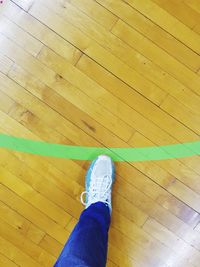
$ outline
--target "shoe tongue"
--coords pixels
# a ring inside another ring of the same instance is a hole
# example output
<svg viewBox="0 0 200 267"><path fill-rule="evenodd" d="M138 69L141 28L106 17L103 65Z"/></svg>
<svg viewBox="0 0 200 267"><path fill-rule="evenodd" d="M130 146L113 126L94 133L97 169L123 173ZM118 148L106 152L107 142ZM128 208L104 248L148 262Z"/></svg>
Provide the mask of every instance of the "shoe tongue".
<svg viewBox="0 0 200 267"><path fill-rule="evenodd" d="M95 176L98 177L103 177L105 176L107 171L108 171L107 168L108 168L107 164L104 163L107 163L103 160L99 162L98 161L98 165L95 169Z"/></svg>
<svg viewBox="0 0 200 267"><path fill-rule="evenodd" d="M95 177L101 178L102 176L102 179L105 175L105 171L104 170L100 170L99 168L99 170L95 172Z"/></svg>

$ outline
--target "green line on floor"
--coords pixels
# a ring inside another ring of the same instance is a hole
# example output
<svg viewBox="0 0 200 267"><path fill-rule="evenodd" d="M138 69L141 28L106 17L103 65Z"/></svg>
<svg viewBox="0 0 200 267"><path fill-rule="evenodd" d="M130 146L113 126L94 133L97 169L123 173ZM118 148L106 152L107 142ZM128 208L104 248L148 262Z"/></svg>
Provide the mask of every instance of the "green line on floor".
<svg viewBox="0 0 200 267"><path fill-rule="evenodd" d="M138 148L114 148L94 147L76 146L57 144L53 144L41 141L35 141L3 134L0 134L0 147L21 152L29 153L44 156L49 156L53 157L70 159L79 160L93 160L97 156L101 154L105 154L111 156L114 161L127 161L131 162L156 160L161 160L187 157L196 155L200 155L200 141L191 142L180 144L175 144L162 146L158 146Z"/></svg>

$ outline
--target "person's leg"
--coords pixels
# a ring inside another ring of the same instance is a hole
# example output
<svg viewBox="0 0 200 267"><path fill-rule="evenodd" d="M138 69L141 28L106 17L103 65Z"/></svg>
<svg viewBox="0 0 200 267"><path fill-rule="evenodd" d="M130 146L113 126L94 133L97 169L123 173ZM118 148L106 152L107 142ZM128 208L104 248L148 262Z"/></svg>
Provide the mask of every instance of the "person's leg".
<svg viewBox="0 0 200 267"><path fill-rule="evenodd" d="M110 212L108 206L101 202L98 202L91 205L83 212L78 223L74 229L54 267L91 267L102 267L106 266L107 250L108 235L108 231L110 223Z"/></svg>
<svg viewBox="0 0 200 267"><path fill-rule="evenodd" d="M81 197L86 193L86 203L85 201L86 208L81 215L78 223L74 229L70 237L56 263L54 267L105 267L106 264L107 252L108 232L110 224L111 204L111 198L112 186L114 179L114 166L111 159L106 156L100 156L95 160L93 161L87 173L86 180L86 190Z"/></svg>

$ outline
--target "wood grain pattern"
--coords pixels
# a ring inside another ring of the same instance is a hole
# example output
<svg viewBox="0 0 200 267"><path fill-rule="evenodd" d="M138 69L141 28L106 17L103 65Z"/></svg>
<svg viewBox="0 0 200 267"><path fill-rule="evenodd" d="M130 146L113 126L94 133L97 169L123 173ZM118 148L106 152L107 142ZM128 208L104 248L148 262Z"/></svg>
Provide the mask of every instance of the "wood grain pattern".
<svg viewBox="0 0 200 267"><path fill-rule="evenodd" d="M104 147L140 147L173 144L199 140L200 134L200 75L200 4L194 0L63 0L6 0L0 9L0 132L29 139L64 144ZM113 190L113 214L109 238L108 267L199 267L200 257L200 163L199 155L190 158L145 162L125 162L116 164L116 180ZM84 178L89 162L58 159L10 151L0 148L0 266L19 267L53 266L83 209L79 199L81 193L84 189Z"/></svg>

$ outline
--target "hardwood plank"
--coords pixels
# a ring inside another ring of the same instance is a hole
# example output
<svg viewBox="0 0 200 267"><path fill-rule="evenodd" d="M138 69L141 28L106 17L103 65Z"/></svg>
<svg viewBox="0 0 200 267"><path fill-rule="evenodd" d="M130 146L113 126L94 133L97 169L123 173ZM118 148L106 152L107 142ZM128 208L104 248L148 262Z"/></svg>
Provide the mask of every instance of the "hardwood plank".
<svg viewBox="0 0 200 267"><path fill-rule="evenodd" d="M200 131L199 124L199 113L198 109L194 110L191 110L188 108L183 104L177 101L176 100L173 96L168 95L161 105L161 108L166 111L175 118L185 124L189 128L199 135ZM174 108L174 103L176 106L176 108Z"/></svg>
<svg viewBox="0 0 200 267"><path fill-rule="evenodd" d="M128 216L129 218L131 218L131 216L134 216L133 214L132 215L131 214L125 216ZM127 214L128 214L128 211L127 211ZM121 201L119 203L121 203ZM134 218L132 217L132 218ZM127 205L127 204L126 204Z"/></svg>
<svg viewBox="0 0 200 267"><path fill-rule="evenodd" d="M199 194L197 194L192 190L182 183L180 183L177 179L173 184L168 187L168 191L173 194L174 194L180 199L186 203L186 204L190 206L195 210L199 212L198 202L200 201L200 197ZM185 190L187 190L187 195L185 194Z"/></svg>
<svg viewBox="0 0 200 267"><path fill-rule="evenodd" d="M8 113L13 106L15 102L10 98L6 95L4 93L0 92L1 105L1 109L4 110L5 113Z"/></svg>
<svg viewBox="0 0 200 267"><path fill-rule="evenodd" d="M147 17L142 14L135 9L130 7L131 6L121 0L113 1L115 0L97 0L98 4L99 3L120 18L138 32L144 37L150 40L157 45L159 52L161 48L174 58L181 62L190 68L195 71L198 69L199 63L198 55L188 48L185 44L180 42L169 33L164 30ZM157 60L156 64L160 64L161 61ZM173 65L171 65L171 69L173 70Z"/></svg>
<svg viewBox="0 0 200 267"><path fill-rule="evenodd" d="M109 131L102 125L97 122L88 115L72 104L54 90L54 88L49 87L43 82L37 79L37 77L21 68L20 66L16 65L11 69L9 73L9 77L28 90L32 94L38 98L60 114L65 118L71 122L76 126L76 132L79 133L79 137L76 141L74 138L74 142L78 144L79 140L81 140L81 144L99 146L106 141L106 145L111 144L114 146L122 146L119 142L119 138L113 133ZM88 134L80 135L83 131ZM126 146L127 146L125 142L123 142L123 146ZM93 136L95 138L89 138L89 136ZM71 134L66 136L75 136ZM95 141L94 139L98 140L99 142ZM72 112L67 112L70 110Z"/></svg>
<svg viewBox="0 0 200 267"><path fill-rule="evenodd" d="M199 259L200 253L187 247L180 239L177 239L177 237L167 229L163 227L158 223L155 221L151 219L149 219L144 225L143 227L146 231L154 236L166 244L167 243L177 254L178 261L181 262L181 266L187 266L184 264L189 264L189 266L198 266ZM168 265L173 264L174 259L170 257L169 257L166 262ZM190 255L187 255L186 251L188 251L188 248L190 251ZM178 252L177 250L178 247Z"/></svg>
<svg viewBox="0 0 200 267"><path fill-rule="evenodd" d="M31 174L29 170L27 170L23 167L21 169L19 164L17 167L17 173L21 176L26 178L26 174L29 173L29 178L29 179L24 180L29 183L46 197L51 193L52 196L54 196L54 202L60 206L65 208L68 212L74 216L78 217L78 214L80 214L80 204L78 205L79 204L75 202L73 204L73 200L69 197L66 196L68 195L63 194L54 187L49 186L49 182L45 182L45 180L41 178L43 181L43 185L40 181L40 177L38 177L38 184L36 184L35 180L36 180L35 176L39 176L37 175ZM141 225L143 224L146 219L146 215L136 207L135 208L132 204L131 207L128 201L127 201L123 198L119 196L114 200L118 203L116 209L129 219L135 221L136 224ZM9 167L9 164L6 164L8 169L12 168L12 171L14 175L16 171L16 169L13 170L13 167ZM64 223L66 219L64 216ZM30 179L31 175L33 179ZM126 209L124 209L124 206L126 206ZM21 170L20 172L19 174L19 170ZM23 172L24 170L24 174L23 176ZM69 207L73 207L72 209Z"/></svg>
<svg viewBox="0 0 200 267"><path fill-rule="evenodd" d="M135 246L135 245L132 241L128 239L124 236L112 228L110 230L110 237L112 241L118 249L124 248L123 249L123 253L128 255L131 258L137 262L138 262L143 266L147 266L150 264L154 266L158 266L162 264L165 266L165 264L163 260L158 257L155 257L150 250L145 250L138 246Z"/></svg>
<svg viewBox="0 0 200 267"><path fill-rule="evenodd" d="M32 4L33 4L34 0L25 0L27 1L19 0L13 0L13 2L21 8L25 10L26 11L28 11Z"/></svg>
<svg viewBox="0 0 200 267"><path fill-rule="evenodd" d="M187 27L165 11L155 4L149 0L145 1L131 0L125 0L126 3L128 3L134 8L146 16L172 35L179 40L198 54L200 53L200 49L199 45L200 39L199 35L194 32Z"/></svg>
<svg viewBox="0 0 200 267"><path fill-rule="evenodd" d="M67 64L60 58L47 49L45 49L40 54L38 58L45 64L59 74L66 80L72 79L69 81L77 87L88 96L92 98L93 100L98 102L102 106L106 109L113 113L118 119L124 121L128 125L134 130L137 122L138 124L141 120L141 116L133 110L128 107L128 106L123 104L120 100L116 98L108 92L93 82L93 81L83 74L79 72L78 75L80 80L76 79L75 71L77 72L75 69L71 70L71 74L69 74L69 68L67 71ZM148 126L148 121L143 118L142 124L144 120L145 120L144 125ZM80 107L81 104L74 101L73 104ZM63 97L69 97L69 91L67 96L61 91ZM79 77L83 77L84 83L84 87L82 86L83 82ZM135 122L130 118L135 117ZM80 91L77 94L82 95ZM105 111L103 116L106 116ZM81 97L82 101L83 103L83 97ZM152 127L151 126L153 132L153 125ZM94 92L94 87L96 89ZM73 89L73 93L74 91L76 89ZM122 139L126 141L123 137ZM112 129L114 129L113 127L112 125ZM56 66L63 66L59 67Z"/></svg>
<svg viewBox="0 0 200 267"><path fill-rule="evenodd" d="M153 197L156 193L156 197L159 189L159 188L154 186L156 185L152 183L151 184L150 180L146 179L145 178L142 174L133 169L132 170L130 169L133 175L133 176L138 177L137 182L138 187L139 185L140 190L142 190L142 188L146 188L147 192L146 190L147 194L148 194ZM114 136L110 136L110 132L108 135L105 135L105 128L103 132L95 131L94 133L92 130L92 135L96 137L100 140L101 136L103 136L104 140L104 142L107 141L106 145L107 144L113 144L113 146L116 144L120 145L125 146L126 146L126 143L124 143L118 139L114 138ZM23 77L23 81L20 75L18 74L23 75L25 71L21 72L21 69L16 69L20 71L20 73L15 71L11 76L17 78L17 81L22 81L22 83L23 85L24 83L24 79ZM28 85L28 90L38 83L35 79L32 80L34 81L30 83L30 88ZM32 76L26 74L25 78L26 77L30 81ZM90 133L84 124L84 128L82 127L84 130ZM71 178L72 179L74 179L77 175L76 173L75 175L71 175ZM148 187L144 187L145 183L148 183ZM70 174L71 173L67 172L67 176L69 176ZM98 128L95 124L95 129L99 129ZM127 176L125 171L122 173ZM75 110L76 111L75 113L78 117L77 111ZM94 125L91 121L90 124L90 125ZM29 165L31 163L30 159L29 161ZM72 106L70 106L70 109L72 109ZM42 89L41 85L39 88ZM133 180L129 179L130 182ZM55 99L55 95L53 98ZM74 169L73 172L74 173L75 173ZM82 170L78 170L79 172ZM81 113L80 115L83 116ZM23 162L25 159L24 157ZM61 99L58 100L61 101ZM75 118L77 117L75 116L74 116ZM72 166L69 167L72 168ZM60 172L59 175L61 175ZM150 188L150 190L147 189ZM155 190L152 189L155 188ZM65 105L67 104L66 102ZM87 120L88 122L88 117ZM83 125L82 123L81 126ZM122 166L124 165L119 165ZM116 139L116 143L115 142Z"/></svg>
<svg viewBox="0 0 200 267"><path fill-rule="evenodd" d="M151 217L158 221L161 224L171 231L179 237L183 239L188 244L192 245L199 250L199 234L195 231L193 229L194 225L199 221L198 214L194 216L194 224L191 229L191 227L190 227L180 219L173 215L173 211L168 211L147 197L143 196L141 196L141 194L138 190L134 190L132 187L131 189L129 184L121 183L120 186L117 186L117 192L121 193L122 191L126 192L126 198L128 198L131 203L133 203L140 209ZM195 216L197 216L197 220L195 222Z"/></svg>
<svg viewBox="0 0 200 267"><path fill-rule="evenodd" d="M119 266L117 265L111 261L109 260L107 260L106 267L114 267Z"/></svg>
<svg viewBox="0 0 200 267"><path fill-rule="evenodd" d="M19 43L18 39L19 41L20 39L20 46L26 51L32 55L35 56L39 53L42 48L43 44L18 27L4 16L1 16L1 22L0 29L0 33L4 34L9 38L13 40L13 42Z"/></svg>
<svg viewBox="0 0 200 267"><path fill-rule="evenodd" d="M164 70L159 68L157 65L150 61L145 57L137 52L137 50L133 50L130 46L128 46L123 42L120 39L116 38L111 34L107 32L85 16L80 12L79 12L70 5L67 6L67 11L69 8L70 12L68 12L59 5L59 1L55 1L52 7L51 0L50 0L47 1L49 2L45 1L46 5L48 4L48 8L54 8L56 13L60 14L64 20L72 23L81 30L87 35L91 38L95 39L98 43L117 57L121 59L122 61L141 74L147 79L153 82L160 88L169 93L171 87L174 89L170 91L180 94L183 90L187 91L182 84L169 75ZM72 19L78 16L80 21ZM93 30L98 28L98 34ZM148 55L149 53L149 46L148 48ZM40 2L45 2L41 0L40 0ZM200 60L200 56L198 59Z"/></svg>
<svg viewBox="0 0 200 267"><path fill-rule="evenodd" d="M199 13L200 13L200 5L198 1L190 0L188 0L184 1L186 0L182 1L187 5L191 7L193 9Z"/></svg>
<svg viewBox="0 0 200 267"><path fill-rule="evenodd" d="M126 216L127 216L133 220L137 220L135 221L139 224L141 224L143 223L145 219L145 215L141 212L132 206L131 210L132 210L131 214L128 207L128 202L126 203L124 203L125 199L124 201L122 197L121 200L118 196L118 199L117 199L120 204L118 208L120 210L122 210L123 214L125 211ZM47 187L48 183L47 185L44 180L44 186L42 186L41 182L37 185L36 189L39 190L45 194L46 198L48 195L50 191L51 193L52 190L52 194L53 195L55 196L56 192L55 190L56 188L54 186L53 192L51 187ZM63 200L58 198L58 196L56 199L54 196L54 200L56 200L58 199L59 203L59 205L63 206L64 205L65 209L69 210L67 209L70 207L66 206L65 207L65 203L69 203L70 199L70 198ZM34 186L36 186L35 181L35 174L33 177L33 182L32 182ZM61 195L61 192L58 193L59 197L64 196L64 194ZM123 205L127 206L127 208L128 209L124 210ZM74 214L75 210L74 209L69 212ZM29 180L25 180L30 183L31 181L29 176ZM77 209L77 214L81 212ZM18 167L17 169L23 169ZM75 202L72 206L74 207ZM30 176L32 176L32 175L30 172ZM24 172L28 172L28 170ZM39 176L38 179L39 181ZM41 190L42 188L42 191Z"/></svg>
<svg viewBox="0 0 200 267"><path fill-rule="evenodd" d="M0 262L2 266L13 267L15 267L20 266L16 264L12 261L7 258L7 257L0 253Z"/></svg>
<svg viewBox="0 0 200 267"><path fill-rule="evenodd" d="M16 174L21 177L26 183L34 189L34 191L38 192L42 195L42 199L44 196L44 200L49 198L49 194L51 193L52 198L50 198L51 203L53 199L53 205L55 210L61 211L60 215L61 219L61 222L57 223L63 225L61 226L66 226L69 221L70 221L71 217L69 214L74 214L72 215L78 217L82 209L81 205L76 199L76 201L59 189L58 190L57 184L50 182L50 177L47 178L43 177L32 169L30 169L26 166L24 166L24 169L22 168L23 164L22 162L9 155L4 152L2 152L6 159L9 158L13 160L13 164L6 164L2 159L1 164L7 168L13 175ZM46 212L48 216L53 216L50 212ZM55 222L59 219L54 218ZM26 175L29 175L27 179ZM76 191L76 187L74 190ZM42 210L42 206L40 209Z"/></svg>
<svg viewBox="0 0 200 267"><path fill-rule="evenodd" d="M114 246L110 244L108 246L108 258L113 258L114 262L118 266L133 267L131 266L137 267L141 266L145 266L137 262L131 258L126 254L125 254L119 250L119 249Z"/></svg>
<svg viewBox="0 0 200 267"><path fill-rule="evenodd" d="M1 192L0 197L1 201L5 203L11 208L29 220L41 229L63 244L65 243L66 239L69 235L68 232L61 227L53 221L48 217L25 201L8 189L2 185L0 185L0 190Z"/></svg>
<svg viewBox="0 0 200 267"><path fill-rule="evenodd" d="M19 249L24 253L25 253L35 260L37 262L43 266L49 266L53 264L55 260L56 259L44 250L38 247L38 246L27 239L22 235L19 233L11 226L1 221L1 225L0 232L1 237L11 243Z"/></svg>
<svg viewBox="0 0 200 267"><path fill-rule="evenodd" d="M173 160L168 160L162 161L162 160L157 162L157 165L169 172L180 181L199 194L200 192L198 188L198 185L199 175L193 172L193 170L186 168L185 167L182 163L175 160L175 159ZM142 143L145 141L148 146L152 146L154 144L151 142L143 136L138 133L136 134L135 134L129 142L134 146L138 146L141 141L139 140L143 140ZM171 183L175 182L175 180Z"/></svg>
<svg viewBox="0 0 200 267"><path fill-rule="evenodd" d="M4 239L0 236L0 253L4 255L12 261L18 266L24 266L24 267L28 265L28 266L33 267L37 267L42 266L25 253L23 252L15 246L11 244L11 243Z"/></svg>
<svg viewBox="0 0 200 267"><path fill-rule="evenodd" d="M110 30L116 22L118 19L118 17L117 17L97 3L96 1L92 0L85 0L81 1L77 0L70 1L72 0L67 0L63 3L63 7L67 8L69 3L75 6L82 11L87 15L93 19L98 23L104 27L105 29Z"/></svg>
<svg viewBox="0 0 200 267"><path fill-rule="evenodd" d="M146 80L145 81L141 79L141 75L115 57L101 46L99 45L84 34L78 29L71 24L67 22L57 15L52 11L46 7L41 5L36 4L30 9L30 14L34 16L40 20L54 30L64 38L71 42L80 49L92 57L106 68L112 69L112 72L119 76L139 91L148 98L157 103L166 95L162 90ZM54 15L54 23L49 19ZM122 66L117 68L116 69L116 65ZM44 22L44 13L46 14ZM76 35L76 38L74 39L73 35ZM79 40L77 40L77 36L79 36ZM63 26L65 29L63 32Z"/></svg>
<svg viewBox="0 0 200 267"><path fill-rule="evenodd" d="M144 120L146 125L152 130L155 125L148 126L149 121L152 121L158 126L153 135L151 136L155 136L161 130L157 128L161 128L178 139L182 137L187 131L187 136L185 140L193 139L192 134L189 134L188 129L184 126L180 124L174 119L157 107L150 102L146 100L140 95L114 76L109 73L99 65L86 56L82 56L77 65L77 67L81 70L101 86L111 93L112 93L113 97L116 96L122 101L135 110L140 113L144 116L142 119L141 115L138 119L139 121ZM180 90L178 94L178 91L171 94L176 95L176 99L180 101L186 105L191 108L193 106L192 110L195 110L195 112L198 112L197 108L200 102L200 98L195 95L190 91L186 89L183 94ZM137 113L133 114L136 121L136 117ZM173 142L172 139L168 139L168 142ZM141 105L143 105L146 107L141 109ZM183 133L180 137L180 130ZM146 135L146 130L142 132ZM138 129L139 125L134 127ZM160 123L164 121L167 123ZM189 97L190 96L190 100L187 100ZM147 117L148 121L145 120ZM164 136L164 133L161 134ZM104 79L101 78L104 77ZM171 126L174 125L174 127Z"/></svg>
<svg viewBox="0 0 200 267"><path fill-rule="evenodd" d="M40 242L43 238L45 234L45 233L38 228L33 224L22 216L10 208L2 202L0 202L0 215L1 219L14 228L20 233L32 241L36 244L39 244Z"/></svg>
<svg viewBox="0 0 200 267"><path fill-rule="evenodd" d="M51 0L45 1L41 0L39 1L49 6L47 7L52 10L61 16L63 20L73 24L73 25L79 29L87 36L91 39L93 39L98 43L104 48L113 54L117 58L119 59L129 66L135 71L144 77L148 80L152 81L152 75L151 71L159 77L163 78L163 74L159 68L151 62L136 51L132 49L119 39L110 33L105 30L96 23L70 4L67 5L67 10L70 12L66 12L66 10L60 6L59 1L54 1L53 6ZM161 89L166 84L162 82L161 84L157 84L158 88L155 88L158 92L160 87ZM74 19L75 17L79 17L79 20ZM154 84L157 82L154 79Z"/></svg>
<svg viewBox="0 0 200 267"><path fill-rule="evenodd" d="M198 222L200 218L199 213L195 212L192 208L187 206L186 204L169 193L164 191L158 196L154 203L151 198L147 197L149 196L142 195L140 191L132 187L127 183L123 180L121 181L120 177L116 177L119 179L116 181L115 190L120 194L124 194L124 197L128 199L132 203L133 203L142 210L150 216L154 218L156 209L163 216L159 216L156 212L157 220L163 220L160 218L165 218L165 223L168 224L168 227L175 227L175 225L180 225L182 221L189 225L193 228ZM159 204L166 209L161 208L158 204ZM146 203L147 207L144 207Z"/></svg>
<svg viewBox="0 0 200 267"><path fill-rule="evenodd" d="M0 54L0 71L7 75L9 71L13 64L13 61L4 55Z"/></svg>
<svg viewBox="0 0 200 267"><path fill-rule="evenodd" d="M112 30L113 33L121 39L132 47L138 50L142 54L146 57L154 62L164 70L163 74L164 78L163 79L167 78L167 85L168 83L168 78L172 83L172 78L167 74L169 74L180 82L178 82L173 79L174 86L171 87L175 90L170 89L170 85L168 89L170 93L176 93L177 91L176 87L179 88L184 88L182 92L186 91L187 93L189 87L195 94L199 95L199 91L196 87L199 82L199 77L191 70L190 70L185 66L156 45L156 44L141 34L136 30L132 27L131 27L121 20L119 20L115 25ZM200 57L196 55L195 61L197 65L195 72L199 69L200 63ZM177 47L176 55L180 53L180 49L181 48ZM187 58L187 53L185 53L185 58ZM156 74L152 73L153 77ZM176 82L178 84L175 86ZM163 42L166 43L163 39Z"/></svg>
<svg viewBox="0 0 200 267"><path fill-rule="evenodd" d="M115 133L123 139L127 140L131 136L133 131L131 127L127 125L121 120L113 115L109 112L104 109L96 103L77 90L75 86L72 85L61 77L48 68L46 68L46 78L43 70L43 72L40 71L39 66L43 69L45 67L38 61L33 62L34 58L31 59L27 54L27 66L33 63L35 66L35 75L37 72L37 76L40 72L41 80L46 80L47 85L57 86L58 91L60 84L62 88L62 82L69 87L67 93L61 88L59 92L62 92L73 104L76 100L76 105L78 104L80 109L81 108L88 114L93 117L98 121L109 129L115 130ZM17 58L18 63L21 61L19 52ZM6 45L5 39L3 44ZM80 101L80 95L82 101ZM10 48L7 46L8 50ZM24 61L24 65L26 64ZM52 123L52 117L51 120Z"/></svg>
<svg viewBox="0 0 200 267"><path fill-rule="evenodd" d="M158 0L154 0L152 1L165 10L173 16L175 17L181 22L187 26L191 29L193 29L195 25L200 24L200 16L198 12L197 12L188 5L185 3L181 1L176 1L176 2L171 0L169 1Z"/></svg>
<svg viewBox="0 0 200 267"><path fill-rule="evenodd" d="M58 256L61 252L63 248L63 245L50 236L46 234L39 244L41 248L45 249L47 251L52 255L56 257L58 257Z"/></svg>
<svg viewBox="0 0 200 267"><path fill-rule="evenodd" d="M192 135L188 136L188 129L171 116L170 116L154 105L151 102L147 101L140 95L114 76L112 75L86 56L83 56L76 66L92 79L108 91L132 108L149 120L143 123L150 126L148 128L152 131L154 127L155 131L151 137L148 129L148 138L152 140L157 143L159 139L158 133L162 130L160 128L172 135L178 140L186 134L185 139L182 141L187 141L193 139ZM187 160L183 159L178 159L185 164L198 172L199 160L198 158L187 158ZM139 120L140 126L138 123L135 127L144 135L147 136L147 131L141 126L141 122L145 119L140 116ZM182 99L190 99L189 91L187 94L183 93ZM192 98L191 96L191 100L186 100L184 101L189 104L186 106L191 107ZM193 110L196 112L199 101L198 97L194 102L196 101L196 111L194 106ZM150 144L145 142L144 143L140 141L140 146L145 146ZM172 143L172 140L169 140L169 137L166 137L168 142ZM151 120L154 124L148 125ZM186 125L188 124L184 121L181 121ZM146 108L141 108L142 105ZM155 123L158 127L155 128ZM164 143L162 139L161 144ZM182 133L180 136L180 132ZM179 103L176 104L179 105ZM136 118L136 116L133 117Z"/></svg>
<svg viewBox="0 0 200 267"><path fill-rule="evenodd" d="M173 214L175 214L175 215L186 223L193 227L197 226L196 225L199 221L200 217L199 213L195 212L192 208L186 205L180 200L179 200L172 195L164 196L160 195L162 196L158 197L157 202L167 209Z"/></svg>
<svg viewBox="0 0 200 267"><path fill-rule="evenodd" d="M178 1L152 0L145 1L99 0L33 0L7 0L2 6L0 13L1 24L0 29L0 132L29 139L56 143L102 147L144 147L193 141L199 141L199 105L200 101L199 82L200 58L198 54L198 5L187 1ZM198 156L162 161L136 162L121 162L116 164L116 180L113 190L113 213L109 241L108 266L165 267L176 265L176 267L198 267L199 263L200 240L199 179L200 172ZM0 148L0 170L1 174L0 195L0 216L2 221L0 229L0 261L2 265L27 266L53 265L82 211L79 197L84 188L84 176L89 165L88 161L77 161L27 154Z"/></svg>
<svg viewBox="0 0 200 267"><path fill-rule="evenodd" d="M6 12L3 13L2 17L5 18L11 22L9 22L11 26L14 25L13 27L19 31L23 31L23 36L29 39L34 37L40 44L44 44L49 47L57 53L61 55L74 65L79 58L81 54L80 50L79 50L47 27L36 19L25 12L9 1L7 3L7 7ZM21 40L19 38L15 39L16 43L21 44ZM6 28L4 32L8 31Z"/></svg>
<svg viewBox="0 0 200 267"><path fill-rule="evenodd" d="M41 211L48 216L58 224L62 226L66 226L68 219L69 221L71 217L63 210L57 206L52 202L43 196L28 185L21 180L23 179L19 179L15 176L6 170L2 167L0 167L0 169L2 176L0 180L2 184L6 186L11 190L21 197L25 200L32 205L36 207Z"/></svg>

